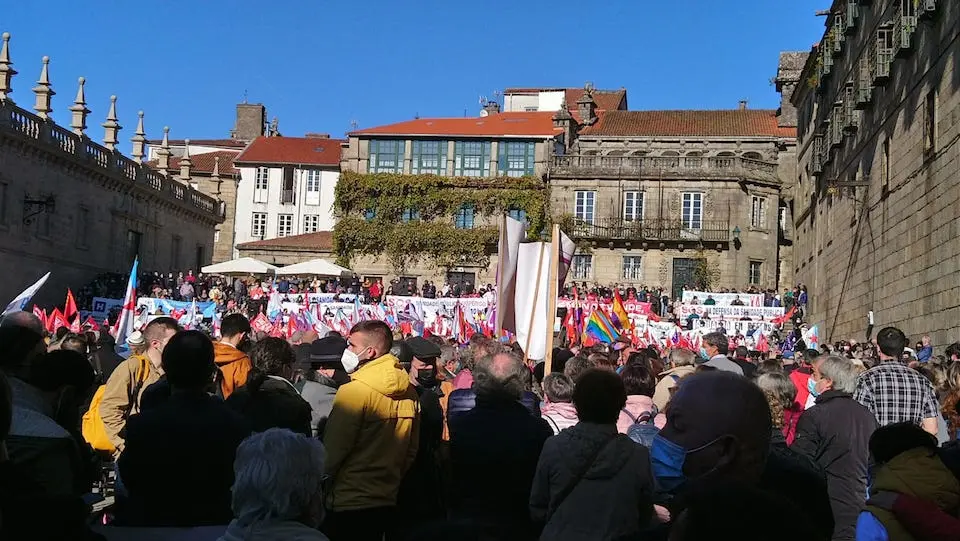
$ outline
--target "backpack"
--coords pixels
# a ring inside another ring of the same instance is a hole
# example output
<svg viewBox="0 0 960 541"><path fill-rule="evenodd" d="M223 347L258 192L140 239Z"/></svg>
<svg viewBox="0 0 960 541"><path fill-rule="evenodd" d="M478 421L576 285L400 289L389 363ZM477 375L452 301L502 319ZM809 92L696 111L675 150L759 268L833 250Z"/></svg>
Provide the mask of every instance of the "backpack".
<svg viewBox="0 0 960 541"><path fill-rule="evenodd" d="M84 439L94 450L112 454L116 452L116 448L110 440L108 436L99 411L106 385L99 386L92 399L89 408L83 416L81 430ZM140 364L135 375L136 382L130 400L131 406L138 397L149 374L149 363L146 357L141 356L137 358Z"/></svg>
<svg viewBox="0 0 960 541"><path fill-rule="evenodd" d="M648 448L652 446L654 437L659 433L659 428L653 423L657 412L646 412L635 418L627 409L622 410L635 422L628 428L627 435L631 440Z"/></svg>

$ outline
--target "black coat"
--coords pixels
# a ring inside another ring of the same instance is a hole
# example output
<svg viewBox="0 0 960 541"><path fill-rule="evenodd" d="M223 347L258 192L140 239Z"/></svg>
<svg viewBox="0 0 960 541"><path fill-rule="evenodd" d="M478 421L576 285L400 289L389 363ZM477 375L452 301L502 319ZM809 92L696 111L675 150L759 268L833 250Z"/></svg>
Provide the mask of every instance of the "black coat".
<svg viewBox="0 0 960 541"><path fill-rule="evenodd" d="M263 376L248 379L246 384L236 389L226 400L225 404L245 418L253 432L261 432L271 428L284 428L308 436L312 436L311 419L311 406L301 396L295 387L285 379Z"/></svg>
<svg viewBox="0 0 960 541"><path fill-rule="evenodd" d="M461 415L472 410L476 404L476 394L472 388L470 389L458 389L451 392L448 399L447 408L447 414L448 424L456 419ZM525 391L519 401L532 415L539 418L541 414L539 400L536 395L529 391Z"/></svg>
<svg viewBox="0 0 960 541"><path fill-rule="evenodd" d="M131 416L126 425L126 446L118 461L119 474L130 497L118 502L117 517L118 525L183 527L228 524L233 516L231 509L231 487L234 479L233 464L237 447L250 432L246 421L217 398L202 392L175 393L165 401L139 414Z"/></svg>
<svg viewBox="0 0 960 541"><path fill-rule="evenodd" d="M830 390L817 397L815 406L805 411L798 421L796 437L792 445L793 450L814 460L825 471L828 482L828 490L835 521L834 540L853 540L856 536L856 522L866 497L869 454L869 439L878 426L875 416L848 393Z"/></svg>
<svg viewBox="0 0 960 541"><path fill-rule="evenodd" d="M470 520L481 525L493 525L501 529L501 539L520 539L536 537L528 510L532 483L543 444L554 433L540 416L533 416L527 408L514 400L489 398L479 395L475 408L449 420L451 460L452 464L454 517Z"/></svg>
<svg viewBox="0 0 960 541"><path fill-rule="evenodd" d="M834 529L834 521L828 491L826 475L816 462L788 447L781 429L773 428L771 436L770 451L758 488L777 494L794 505L802 516L797 516L794 520L805 521L812 525L817 535L816 540L829 540Z"/></svg>

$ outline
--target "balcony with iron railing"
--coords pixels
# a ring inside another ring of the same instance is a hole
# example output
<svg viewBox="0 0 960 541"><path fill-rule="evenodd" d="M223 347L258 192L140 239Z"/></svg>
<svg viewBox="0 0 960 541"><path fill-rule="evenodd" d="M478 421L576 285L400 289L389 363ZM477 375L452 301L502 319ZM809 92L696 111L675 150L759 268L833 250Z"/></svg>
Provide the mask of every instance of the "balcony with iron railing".
<svg viewBox="0 0 960 541"><path fill-rule="evenodd" d="M778 181L776 163L736 156L715 156L711 157L689 156L635 156L571 154L553 156L549 176L557 178L581 178L585 177L602 178L730 178L736 179L749 178L770 181Z"/></svg>
<svg viewBox="0 0 960 541"><path fill-rule="evenodd" d="M575 219L571 236L576 239L587 240L610 241L702 242L729 242L732 237L728 221L721 220L705 221L701 220L692 222L672 219L647 219L636 221L628 221L621 218L599 218L589 221Z"/></svg>

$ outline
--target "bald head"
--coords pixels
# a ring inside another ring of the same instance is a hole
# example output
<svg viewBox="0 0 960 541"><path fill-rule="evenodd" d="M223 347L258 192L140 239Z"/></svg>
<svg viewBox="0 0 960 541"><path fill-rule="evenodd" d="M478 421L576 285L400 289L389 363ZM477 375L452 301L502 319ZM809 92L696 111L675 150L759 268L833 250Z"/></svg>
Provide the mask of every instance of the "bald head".
<svg viewBox="0 0 960 541"><path fill-rule="evenodd" d="M525 377L524 371L530 372L520 359L512 353L498 353L491 356L486 356L480 359L474 370L474 388L478 396L483 395L497 395L515 399L519 399L523 393Z"/></svg>
<svg viewBox="0 0 960 541"><path fill-rule="evenodd" d="M44 335L44 328L40 319L31 312L18 311L7 314L0 319L0 328L13 326L26 328L40 335Z"/></svg>
<svg viewBox="0 0 960 541"><path fill-rule="evenodd" d="M696 374L682 380L667 410L667 424L659 434L689 450L683 471L692 478L711 473L752 481L757 480L762 472L769 449L772 425L768 404L761 390L742 376L723 371L710 371Z"/></svg>

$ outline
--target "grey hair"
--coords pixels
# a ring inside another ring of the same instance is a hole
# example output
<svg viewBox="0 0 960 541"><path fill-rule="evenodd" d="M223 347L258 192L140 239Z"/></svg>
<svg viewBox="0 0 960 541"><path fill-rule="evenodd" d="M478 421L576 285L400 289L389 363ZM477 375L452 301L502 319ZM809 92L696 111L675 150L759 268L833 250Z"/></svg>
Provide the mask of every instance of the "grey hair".
<svg viewBox="0 0 960 541"><path fill-rule="evenodd" d="M574 387L573 381L568 377L561 373L551 373L544 378L543 385L544 393L551 403L568 403L572 402Z"/></svg>
<svg viewBox="0 0 960 541"><path fill-rule="evenodd" d="M858 368L851 360L839 356L829 355L820 363L819 370L822 377L832 381L832 389L846 393L852 393L855 391L859 372Z"/></svg>
<svg viewBox="0 0 960 541"><path fill-rule="evenodd" d="M39 318L31 312L16 311L0 317L0 327L21 327L26 328L42 336L45 334L43 325Z"/></svg>
<svg viewBox="0 0 960 541"><path fill-rule="evenodd" d="M694 352L688 349L671 349L669 356L669 361L675 366L691 366L695 365L697 356Z"/></svg>
<svg viewBox="0 0 960 541"><path fill-rule="evenodd" d="M307 515L311 507L319 498L322 502L326 452L320 441L285 429L271 428L264 432L251 435L240 444L237 450L234 465L235 480L232 489L232 509L238 523L242 526L251 526L258 523L289 520L296 521Z"/></svg>
<svg viewBox="0 0 960 541"><path fill-rule="evenodd" d="M476 363L473 373L474 377L474 389L477 395L500 395L518 399L522 396L528 376L524 371L530 372L518 356L512 353L503 352L483 357Z"/></svg>
<svg viewBox="0 0 960 541"><path fill-rule="evenodd" d="M796 399L797 390L791 379L782 372L778 371L776 372L765 372L756 377L754 383L762 390L771 393L777 400L784 409L789 409Z"/></svg>

